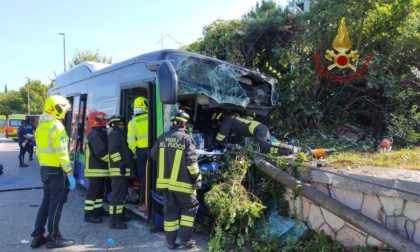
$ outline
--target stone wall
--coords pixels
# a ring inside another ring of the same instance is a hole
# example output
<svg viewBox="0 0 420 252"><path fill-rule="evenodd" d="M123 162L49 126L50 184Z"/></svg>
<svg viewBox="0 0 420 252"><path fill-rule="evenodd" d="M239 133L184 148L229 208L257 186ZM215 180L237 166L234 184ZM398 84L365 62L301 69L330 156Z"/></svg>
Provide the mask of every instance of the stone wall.
<svg viewBox="0 0 420 252"><path fill-rule="evenodd" d="M412 191L420 192L417 188L420 184L414 184L410 182L398 181L381 181L388 185L384 187L377 184L365 182L364 178L354 177L354 181L346 177L331 173L324 173L318 170L314 170L311 175L312 182L308 185L318 190L366 216L384 226L415 242L420 245L420 197ZM318 231L322 230L334 240L339 242L348 248L359 246L377 246L382 249L387 248L386 244L369 235L328 211L305 198L301 196L294 200L292 189L287 189L285 196L289 203L292 215L296 212L302 220L312 229ZM347 183L342 183L344 179ZM394 186L398 183L399 187Z"/></svg>

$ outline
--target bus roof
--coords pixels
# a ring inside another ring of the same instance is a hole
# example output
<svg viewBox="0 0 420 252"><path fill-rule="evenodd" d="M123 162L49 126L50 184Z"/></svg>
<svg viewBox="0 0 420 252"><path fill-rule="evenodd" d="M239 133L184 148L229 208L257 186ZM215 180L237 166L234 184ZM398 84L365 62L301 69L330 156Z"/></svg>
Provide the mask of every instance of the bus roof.
<svg viewBox="0 0 420 252"><path fill-rule="evenodd" d="M277 79L246 68L213 58L195 53L179 50L167 49L140 55L112 65L88 62L82 63L58 76L56 80L56 84L49 92L53 93L59 90L63 87L106 74L130 67L136 64L145 64L165 60L169 60L172 64L177 72L179 83L179 95L194 94L204 94L211 98L215 103L209 104L213 107L218 106L229 106L229 104L243 108L247 108L256 107L262 110L268 110L273 109L278 99L278 94ZM132 74L128 76L136 76Z"/></svg>
<svg viewBox="0 0 420 252"><path fill-rule="evenodd" d="M144 54L134 57L118 63L110 64L99 63L95 62L91 62L85 61L63 73L57 76L56 81L56 87L63 85L67 85L81 80L87 77L87 76L92 77L92 73L100 74L127 66L133 64L143 62L153 62L163 60L169 54L175 53L210 61L221 64L229 65L239 69L241 69L255 75L264 76L263 74L230 63L206 56L200 54L179 50L169 49L165 49Z"/></svg>

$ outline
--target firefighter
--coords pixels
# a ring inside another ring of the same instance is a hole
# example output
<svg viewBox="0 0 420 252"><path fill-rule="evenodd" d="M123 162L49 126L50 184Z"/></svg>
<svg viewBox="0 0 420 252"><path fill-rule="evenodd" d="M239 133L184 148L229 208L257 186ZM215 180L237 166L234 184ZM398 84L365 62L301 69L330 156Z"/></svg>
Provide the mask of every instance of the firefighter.
<svg viewBox="0 0 420 252"><path fill-rule="evenodd" d="M157 162L158 172L156 186L157 191L163 193L163 198L164 230L169 249L174 249L180 246L191 248L195 248L195 241L191 239L193 232L194 219L199 207L199 203L196 197L196 189L201 188L201 175L198 168L195 145L193 139L187 130L189 119L188 113L180 110L173 119L173 125L168 132L164 133L158 138L151 151L151 157Z"/></svg>
<svg viewBox="0 0 420 252"><path fill-rule="evenodd" d="M32 117L28 119L28 124L27 122L26 128L27 134L31 134L33 136L36 129L35 123L35 119L36 118ZM26 144L28 154L29 156L29 161L32 161L33 159L34 141L34 139L30 140L32 141L29 141L27 145Z"/></svg>
<svg viewBox="0 0 420 252"><path fill-rule="evenodd" d="M238 135L244 137L253 137L260 146L261 152L265 153L269 153L273 155L287 155L296 154L300 149L296 146L278 142L271 143L269 130L267 126L257 121L241 118L238 114L234 114L226 116L223 112L217 112L213 114L212 119L214 121L221 127L216 137L216 142L220 145L226 145L226 138L230 133L234 132Z"/></svg>
<svg viewBox="0 0 420 252"><path fill-rule="evenodd" d="M18 141L19 147L20 149L18 159L19 157L19 167L28 167L28 165L24 163L24 156L27 150L27 146L28 142L32 140L34 138L29 137L26 130L26 124L27 124L26 120L22 120L21 123L20 127L19 125L17 132L18 130L17 136L18 134Z"/></svg>
<svg viewBox="0 0 420 252"><path fill-rule="evenodd" d="M129 147L134 155L137 159L137 173L140 184L140 202L138 208L140 212L147 212L148 208L145 200L146 180L147 151L148 145L148 102L146 98L142 97L137 97L134 102L134 107L133 111L134 117L128 124L128 134L127 139Z"/></svg>
<svg viewBox="0 0 420 252"><path fill-rule="evenodd" d="M102 223L102 218L110 215L103 208L103 200L105 189L105 178L109 177L108 162L108 148L105 118L106 114L102 112L94 111L88 116L88 127L90 127L90 131L87 137L87 143L84 174L86 178L89 178L89 187L86 193L85 200L85 214L84 221L90 223Z"/></svg>
<svg viewBox="0 0 420 252"><path fill-rule="evenodd" d="M44 109L44 120L38 127L35 133L35 137L37 140L37 149L36 153L41 167L41 177L43 184L43 199L38 211L35 224L35 228L31 235L33 239L30 247L36 248L46 243L47 248L59 248L74 245L74 241L69 239L64 239L61 235L60 230L58 226L60 222L62 209L64 204L67 200L69 190L74 190L76 187L76 182L73 173L68 152L68 146L69 140L64 126L61 121L71 106L68 100L62 96L58 95L54 95L46 98ZM45 225L47 224L48 235L44 238Z"/></svg>
<svg viewBox="0 0 420 252"><path fill-rule="evenodd" d="M110 177L111 179L112 195L109 207L110 222L109 227L113 229L126 229L127 225L122 221L126 221L123 210L126 196L127 195L128 179L131 175L130 173L133 166L133 156L131 151L128 146L125 131L125 126L126 122L124 118L120 116L112 116L109 121L108 140L109 168Z"/></svg>

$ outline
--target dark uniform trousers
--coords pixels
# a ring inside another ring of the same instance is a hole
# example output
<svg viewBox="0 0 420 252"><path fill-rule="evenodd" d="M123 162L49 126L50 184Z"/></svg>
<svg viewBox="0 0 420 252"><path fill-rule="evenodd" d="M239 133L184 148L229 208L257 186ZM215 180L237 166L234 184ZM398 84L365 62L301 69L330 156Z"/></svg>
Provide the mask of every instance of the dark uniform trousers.
<svg viewBox="0 0 420 252"><path fill-rule="evenodd" d="M146 203L145 199L146 181L146 172L147 156L147 152L148 148L138 148L136 149L137 163L137 175L141 184L140 185L141 190L140 191L140 201L141 205Z"/></svg>
<svg viewBox="0 0 420 252"><path fill-rule="evenodd" d="M36 237L44 234L44 227L48 219L48 232L47 239L54 241L59 237L59 224L63 205L67 200L69 189L69 183L67 178L67 174L63 171L61 167L41 166L41 177L43 184L44 197L43 199L36 218L35 229L31 236Z"/></svg>
<svg viewBox="0 0 420 252"><path fill-rule="evenodd" d="M163 208L164 218L164 226L166 239L169 244L174 244L177 238L182 242L186 242L190 240L193 235L193 228L195 216L199 207L199 202L197 201L196 194L192 194L180 193L167 190L163 190L163 198L164 204Z"/></svg>
<svg viewBox="0 0 420 252"><path fill-rule="evenodd" d="M19 154L19 160L20 164L24 164L24 156L27 150L26 146L24 146L25 141L23 140L19 140L18 143L20 149ZM28 142L27 140L26 143Z"/></svg>
<svg viewBox="0 0 420 252"><path fill-rule="evenodd" d="M122 216L123 212L124 204L126 198L128 186L128 178L124 176L111 176L111 178L112 195L109 207L109 213L111 217L117 215Z"/></svg>
<svg viewBox="0 0 420 252"><path fill-rule="evenodd" d="M282 155L289 155L293 153L293 146L287 144L279 143L271 143L269 139L270 136L268 128L265 125L261 124L256 127L255 128L253 133L255 141L257 141L259 144L261 148L261 152L266 153L274 153ZM272 149L277 149L273 151Z"/></svg>
<svg viewBox="0 0 420 252"><path fill-rule="evenodd" d="M90 177L89 180L89 190L87 190L85 200L85 215L88 216L94 216L95 214L99 214L103 209L103 197L105 190L105 178L101 177Z"/></svg>

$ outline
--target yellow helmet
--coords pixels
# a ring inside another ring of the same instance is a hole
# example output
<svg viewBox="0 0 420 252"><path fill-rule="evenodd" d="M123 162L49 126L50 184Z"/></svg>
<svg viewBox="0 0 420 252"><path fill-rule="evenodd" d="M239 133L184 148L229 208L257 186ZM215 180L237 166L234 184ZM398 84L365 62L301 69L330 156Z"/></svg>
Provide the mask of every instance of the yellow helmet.
<svg viewBox="0 0 420 252"><path fill-rule="evenodd" d="M144 111L144 112L148 112L148 101L145 97L139 96L141 97L137 97L134 102L134 110L136 109L140 109Z"/></svg>
<svg viewBox="0 0 420 252"><path fill-rule="evenodd" d="M48 97L45 102L44 108L44 112L48 114L49 114L57 119L63 119L67 111L70 109L71 105L68 100L64 97L60 95L54 95L49 97Z"/></svg>

